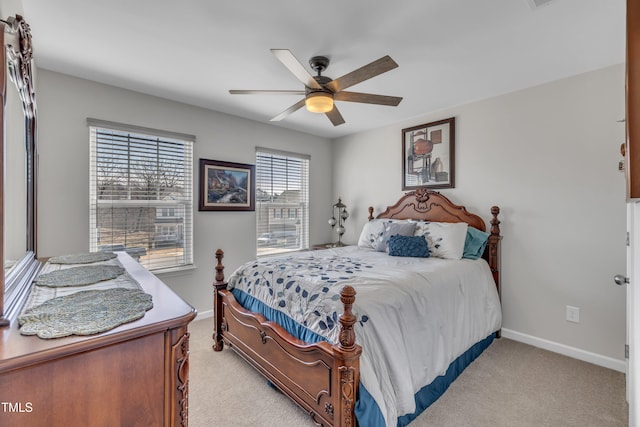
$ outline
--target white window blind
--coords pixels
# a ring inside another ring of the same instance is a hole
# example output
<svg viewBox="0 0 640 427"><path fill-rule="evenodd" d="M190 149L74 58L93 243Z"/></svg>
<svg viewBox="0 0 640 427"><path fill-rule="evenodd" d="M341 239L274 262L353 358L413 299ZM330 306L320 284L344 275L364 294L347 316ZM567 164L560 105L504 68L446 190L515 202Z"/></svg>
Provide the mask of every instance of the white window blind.
<svg viewBox="0 0 640 427"><path fill-rule="evenodd" d="M148 269L157 271L187 266L193 263L192 237L193 211L192 171L193 167L192 147L195 137L109 123L89 119L90 139L90 250L95 251L125 250Z"/></svg>
<svg viewBox="0 0 640 427"><path fill-rule="evenodd" d="M256 190L257 256L307 249L309 245L309 189L309 156L279 152L258 148L256 155Z"/></svg>

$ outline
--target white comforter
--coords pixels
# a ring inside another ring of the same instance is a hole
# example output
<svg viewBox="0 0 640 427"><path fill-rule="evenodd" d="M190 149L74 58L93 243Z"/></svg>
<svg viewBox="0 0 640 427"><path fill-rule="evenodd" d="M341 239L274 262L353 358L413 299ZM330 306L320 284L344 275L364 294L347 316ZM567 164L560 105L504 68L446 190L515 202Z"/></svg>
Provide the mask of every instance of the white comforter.
<svg viewBox="0 0 640 427"><path fill-rule="evenodd" d="M436 258L393 257L383 253L351 246L340 248L271 257L248 263L238 269L229 279L229 286L243 290L332 342L337 342L338 327L337 316L343 311L338 295L345 283L353 286L357 292L354 311L359 321L355 324L356 340L364 349L360 361L361 381L379 406L388 426L395 426L399 416L416 412L414 395L438 376L444 374L451 363L471 346L501 327L501 309L495 285L488 264L483 260L447 260Z"/></svg>

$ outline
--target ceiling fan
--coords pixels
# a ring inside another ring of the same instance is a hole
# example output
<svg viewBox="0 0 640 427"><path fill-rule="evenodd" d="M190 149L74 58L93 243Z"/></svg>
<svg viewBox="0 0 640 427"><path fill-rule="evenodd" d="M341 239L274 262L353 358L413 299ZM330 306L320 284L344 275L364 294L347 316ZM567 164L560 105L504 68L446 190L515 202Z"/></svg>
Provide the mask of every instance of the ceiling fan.
<svg viewBox="0 0 640 427"><path fill-rule="evenodd" d="M397 63L387 55L379 59L340 77L334 80L320 74L329 66L329 58L322 56L314 56L309 61L310 66L317 73L316 77L310 74L288 49L271 49L271 51L295 77L305 85L305 90L230 90L229 94L264 94L305 95L302 99L269 121L279 121L306 105L308 111L316 113L325 113L335 127L346 122L335 105L333 101L342 101L397 106L403 98L399 97L344 91L347 88L398 67Z"/></svg>

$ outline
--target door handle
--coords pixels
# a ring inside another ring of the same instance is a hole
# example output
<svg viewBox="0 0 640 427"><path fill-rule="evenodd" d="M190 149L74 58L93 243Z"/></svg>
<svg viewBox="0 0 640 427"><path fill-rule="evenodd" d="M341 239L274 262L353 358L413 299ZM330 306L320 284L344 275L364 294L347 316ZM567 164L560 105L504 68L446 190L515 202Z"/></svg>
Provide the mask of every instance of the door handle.
<svg viewBox="0 0 640 427"><path fill-rule="evenodd" d="M629 278L623 275L619 274L614 276L614 281L616 284L622 286L620 285L628 284L629 282Z"/></svg>

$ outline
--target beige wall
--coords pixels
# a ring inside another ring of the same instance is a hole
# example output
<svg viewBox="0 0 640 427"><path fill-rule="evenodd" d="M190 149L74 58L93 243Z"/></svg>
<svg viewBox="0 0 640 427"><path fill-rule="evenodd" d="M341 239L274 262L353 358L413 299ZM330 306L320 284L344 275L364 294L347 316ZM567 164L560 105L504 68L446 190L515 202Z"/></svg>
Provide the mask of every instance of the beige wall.
<svg viewBox="0 0 640 427"><path fill-rule="evenodd" d="M517 92L415 118L395 125L334 140L334 190L352 210L344 240L355 242L367 215L366 206L373 205L378 213L401 196L401 129L454 116L456 120L455 176L456 188L441 190L446 196L480 214L488 221L491 205L500 205L502 212L502 293L504 325L517 338L534 337L539 345L546 340L620 361L624 360L625 328L625 288L613 285L612 276L625 272L625 237L626 221L624 177L617 169L620 145L624 140L624 125L616 122L624 117L624 67L619 65ZM580 323L570 323L565 320L565 305L580 307Z"/></svg>
<svg viewBox="0 0 640 427"><path fill-rule="evenodd" d="M366 217L369 204L378 212L401 195L401 128L449 117L456 116L456 188L441 191L456 202L463 203L489 220L489 207L496 204L502 208L503 262L502 270L504 329L619 360L624 359L625 325L625 289L612 284L612 275L625 271L625 212L623 175L617 171L618 147L624 138L624 126L616 121L624 117L624 67L617 66L421 117L392 126L343 138L330 143L323 139L79 79L39 69L38 100L40 119L40 253L44 256L88 249L88 139L85 118L90 117L195 134L197 138L194 157L253 163L255 145L312 154L311 242L329 241L332 237L323 214L339 195L351 210L345 240L355 242ZM226 264L229 270L255 255L255 218L253 212L195 212L195 271L161 278L201 311L210 310L213 253L218 246L227 250ZM580 324L565 321L565 305L580 306Z"/></svg>
<svg viewBox="0 0 640 427"><path fill-rule="evenodd" d="M502 208L503 252L502 270L504 329L622 361L625 338L625 290L612 284L612 275L625 271L625 212L623 175L617 171L618 147L624 138L624 126L616 121L624 117L624 67L617 66L421 117L392 126L342 138L330 144L327 140L39 69L38 102L40 118L40 255L45 256L88 249L88 139L85 119L91 117L194 134L197 138L194 157L253 163L255 145L312 154L311 243L331 240L324 213L339 195L351 210L345 240L355 242L366 217L369 204L378 212L401 195L401 129L447 117L456 116L456 188L441 191L456 202L463 203L488 220L490 206L497 204ZM161 278L201 311L210 310L213 253L218 246L227 250L226 264L229 270L255 255L255 216L252 212L195 212L195 271ZM565 305L580 306L580 324L565 321Z"/></svg>
<svg viewBox="0 0 640 427"><path fill-rule="evenodd" d="M504 328L516 337L532 337L539 344L548 342L623 361L625 336L625 289L612 284L612 275L625 272L625 212L623 175L617 171L618 148L624 139L624 126L616 121L624 117L624 67L619 65L522 91L425 115L391 126L338 139L332 145L319 138L38 69L38 104L40 119L40 253L44 256L88 249L88 138L85 118L91 117L194 134L198 137L194 157L253 163L255 145L311 154L311 243L332 240L324 214L340 195L350 210L345 240L355 242L371 204L378 212L401 196L401 129L452 116L456 116L456 188L441 191L455 202L463 203L488 220L490 206L497 204L502 208L502 271ZM175 290L202 312L210 309L213 252L218 246L227 249L226 263L229 270L255 254L255 218L253 213L195 212L195 271L162 278ZM0 0L0 9L5 17L21 9L20 0ZM580 306L580 324L565 322L565 305Z"/></svg>
<svg viewBox="0 0 640 427"><path fill-rule="evenodd" d="M198 178L198 158L255 164L255 145L311 155L310 174L310 235L311 241L326 241L330 235L325 216L315 212L327 213L332 203L331 190L331 144L328 140L203 109L40 69L37 82L37 97L39 120L39 158L40 174L38 194L39 208L39 256L48 256L89 250L89 136L86 117L195 135L194 156L194 177ZM198 212L197 181L194 185L194 258L196 269L178 274L159 276L172 288L201 312L211 310L215 249L225 249L225 264L229 273L242 262L256 256L255 212Z"/></svg>

